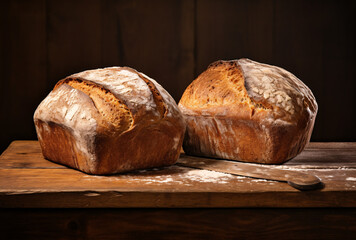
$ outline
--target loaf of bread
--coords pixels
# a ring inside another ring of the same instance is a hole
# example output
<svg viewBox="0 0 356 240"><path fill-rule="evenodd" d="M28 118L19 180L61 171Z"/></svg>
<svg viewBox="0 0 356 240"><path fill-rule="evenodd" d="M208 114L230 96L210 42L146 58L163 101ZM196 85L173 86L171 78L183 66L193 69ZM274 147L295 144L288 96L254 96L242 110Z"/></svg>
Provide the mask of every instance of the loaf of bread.
<svg viewBox="0 0 356 240"><path fill-rule="evenodd" d="M128 67L112 67L81 72L70 76L58 82L52 91L41 103L35 111L34 120L39 142L41 146L44 157L52 161L92 174L110 174L140 169L164 166L174 164L179 156L183 140L185 125L182 114L174 100L161 85L151 78Z"/></svg>
<svg viewBox="0 0 356 240"><path fill-rule="evenodd" d="M318 107L315 99L310 89L294 75L279 67L263 64L247 59L228 61L218 61L212 64L187 87L179 103L179 107L184 115L187 125L186 135L183 144L183 148L186 153L192 155L220 158L249 162L271 164L282 163L294 157L302 151L310 139Z"/></svg>

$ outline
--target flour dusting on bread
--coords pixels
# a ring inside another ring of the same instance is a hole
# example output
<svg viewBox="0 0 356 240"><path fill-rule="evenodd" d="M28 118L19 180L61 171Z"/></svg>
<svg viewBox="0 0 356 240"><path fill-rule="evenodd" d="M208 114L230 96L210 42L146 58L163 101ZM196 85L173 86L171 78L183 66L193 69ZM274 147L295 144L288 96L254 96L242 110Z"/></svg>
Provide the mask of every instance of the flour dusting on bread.
<svg viewBox="0 0 356 240"><path fill-rule="evenodd" d="M260 63L247 59L241 59L237 61L242 70L245 80L245 87L250 97L257 101L266 100L269 104L278 106L279 108L283 109L293 115L295 111L295 105L298 105L299 110L302 106L302 102L303 96L297 87L301 85L299 79L284 69L274 66Z"/></svg>
<svg viewBox="0 0 356 240"><path fill-rule="evenodd" d="M96 110L91 99L84 93L65 84L63 84L49 94L41 103L38 107L33 118L39 119L43 122L44 126L43 128L38 128L38 130L50 132L49 124L52 123L60 124L64 128L70 129L73 136L76 149L88 158L88 164L91 169L96 165L96 159L93 153L94 149L94 138L97 127L97 123L96 119L99 114ZM41 131L38 135L43 141Z"/></svg>
<svg viewBox="0 0 356 240"><path fill-rule="evenodd" d="M132 71L118 67L110 67L101 69L89 70L74 74L70 77L77 77L85 79L101 85L108 89L113 93L120 99L131 109L137 109L141 107L144 107L146 111L151 111L158 115L158 113L154 111L156 107L151 91L145 82L132 70Z"/></svg>

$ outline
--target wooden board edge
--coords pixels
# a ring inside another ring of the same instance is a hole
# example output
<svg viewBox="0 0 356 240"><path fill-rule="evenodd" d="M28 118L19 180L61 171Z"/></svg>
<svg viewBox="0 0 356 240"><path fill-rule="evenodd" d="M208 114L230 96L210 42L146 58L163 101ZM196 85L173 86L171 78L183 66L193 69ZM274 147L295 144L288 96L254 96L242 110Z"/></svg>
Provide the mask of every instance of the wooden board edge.
<svg viewBox="0 0 356 240"><path fill-rule="evenodd" d="M8 151L9 153L14 146L15 145L21 140L14 140L16 141L12 141L9 145L0 155L0 161L3 157L3 155L7 154Z"/></svg>
<svg viewBox="0 0 356 240"><path fill-rule="evenodd" d="M4 153L12 149L15 145L20 144L25 144L30 143L34 144L38 143L38 140L15 140L11 142L10 143L6 149L0 154L0 159L3 154L4 156Z"/></svg>
<svg viewBox="0 0 356 240"><path fill-rule="evenodd" d="M356 142L336 142L332 141L334 142L310 142L306 145L305 149L322 148L336 148L330 146L336 146L337 148L346 149L352 149L356 148Z"/></svg>
<svg viewBox="0 0 356 240"><path fill-rule="evenodd" d="M87 191L81 192L51 192L41 193L13 194L0 193L0 208L307 208L311 207L315 208L356 207L356 191L348 192L311 192L286 192L278 193L274 192L254 193L253 192L240 194L225 192L182 192L178 193L146 192L125 192L109 191L105 192Z"/></svg>

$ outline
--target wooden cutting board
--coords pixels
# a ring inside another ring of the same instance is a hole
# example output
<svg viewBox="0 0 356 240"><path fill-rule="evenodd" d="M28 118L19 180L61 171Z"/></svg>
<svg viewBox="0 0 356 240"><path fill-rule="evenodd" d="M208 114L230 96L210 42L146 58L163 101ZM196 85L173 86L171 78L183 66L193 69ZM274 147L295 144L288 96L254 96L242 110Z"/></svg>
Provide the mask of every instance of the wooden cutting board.
<svg viewBox="0 0 356 240"><path fill-rule="evenodd" d="M301 155L284 164L275 167L281 169L288 169L313 174L319 177L326 186L322 189L311 191L303 192L281 182L237 176L212 171L195 169L176 165L169 167L138 171L110 176L92 176L48 161L43 158L37 141L14 141L0 157L0 207L47 207L51 208L66 207L86 208L95 207L220 207L356 207L356 143L311 143Z"/></svg>

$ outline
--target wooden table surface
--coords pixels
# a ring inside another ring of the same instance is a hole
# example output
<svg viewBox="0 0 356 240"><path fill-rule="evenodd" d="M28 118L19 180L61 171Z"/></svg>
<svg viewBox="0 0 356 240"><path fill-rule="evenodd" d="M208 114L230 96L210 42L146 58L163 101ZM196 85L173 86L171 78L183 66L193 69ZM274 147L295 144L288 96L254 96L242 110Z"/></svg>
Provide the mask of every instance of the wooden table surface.
<svg viewBox="0 0 356 240"><path fill-rule="evenodd" d="M85 216L94 222L112 217L115 211L120 215L120 219L114 218L126 227L121 234L127 234L135 228L127 223L135 223L152 233L152 229L147 227L148 222L127 216L143 215L147 218L171 218L178 223L188 215L193 225L186 223L177 227L182 231L191 234L190 228L194 228L197 234L203 232L197 230L198 227L215 226L215 234L205 236L228 237L245 228L232 227L222 232L225 220L240 226L259 226L259 232L266 227L264 235L252 235L261 240L273 235L274 226L266 224L272 216L277 223L285 226L279 234L291 240L301 236L306 239L315 239L319 237L333 240L335 236L352 239L356 230L356 143L311 143L299 156L284 164L271 167L301 171L317 175L325 185L323 189L308 191L297 190L285 183L239 176L178 166L174 166L107 176L99 176L89 175L46 160L42 156L38 141L14 141L0 157L0 207L4 216L14 223L27 226L28 222L20 209L24 208L39 221L44 214L40 209L52 209L52 219L63 219L67 224L62 232L79 231L81 223L87 226L88 222L80 223L81 212L74 221L72 213L81 209L96 208ZM166 232L175 228L170 224L160 223L163 227L160 231ZM109 224L101 228L119 232ZM97 230L93 236L102 236L104 230ZM308 227L311 223L317 226L316 230ZM276 216L291 216L287 220ZM310 238L300 234L311 233ZM246 238L252 234L245 231ZM241 215L250 220L243 221ZM286 220L292 225L284 225ZM299 235L294 232L297 226ZM38 240L42 235L35 234ZM97 210L102 212L93 215ZM56 212L62 207L62 212ZM172 236L186 236L177 234ZM120 214L124 211L124 217Z"/></svg>
<svg viewBox="0 0 356 240"><path fill-rule="evenodd" d="M46 160L42 157L38 141L14 141L0 157L0 207L44 207L48 208L69 207L83 208L102 207L356 207L356 143L311 143L301 155L283 165L270 167L296 170L314 174L321 178L325 186L322 190L302 191L293 188L286 183L231 175L205 170L199 170L187 167L175 166L108 176L99 176L89 175Z"/></svg>

